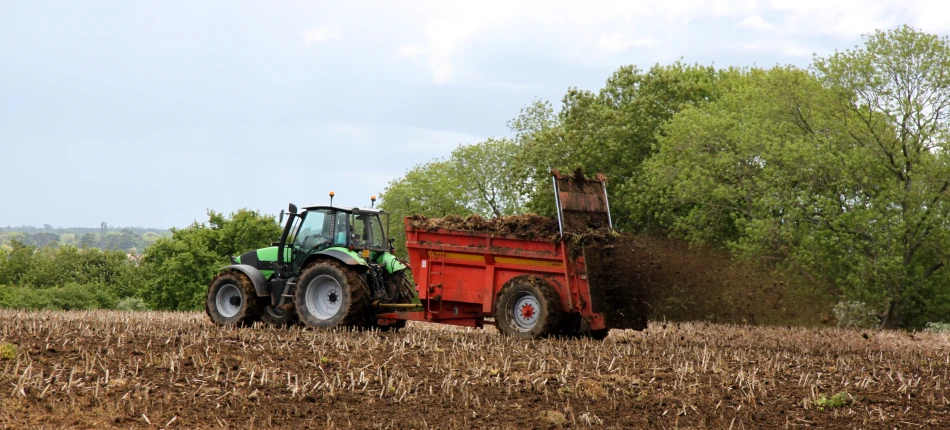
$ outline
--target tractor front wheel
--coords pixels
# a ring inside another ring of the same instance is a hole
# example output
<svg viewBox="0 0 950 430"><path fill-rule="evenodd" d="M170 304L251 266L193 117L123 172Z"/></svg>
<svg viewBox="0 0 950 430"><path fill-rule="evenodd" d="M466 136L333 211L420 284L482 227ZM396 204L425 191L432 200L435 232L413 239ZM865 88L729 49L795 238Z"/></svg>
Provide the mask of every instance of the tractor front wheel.
<svg viewBox="0 0 950 430"><path fill-rule="evenodd" d="M499 293L495 306L494 315L497 327L503 334L520 339L536 339L556 333L564 313L561 307L560 298L556 291L545 280L532 276L521 276L513 279L506 284Z"/></svg>
<svg viewBox="0 0 950 430"><path fill-rule="evenodd" d="M250 280L242 273L229 272L219 276L211 283L205 303L206 312L215 324L223 326L249 326L259 319L256 293Z"/></svg>
<svg viewBox="0 0 950 430"><path fill-rule="evenodd" d="M330 328L342 325L360 325L366 322L369 297L364 284L355 271L342 265L329 262L321 262L308 267L299 277L294 295L295 308L299 320L307 326L317 328Z"/></svg>

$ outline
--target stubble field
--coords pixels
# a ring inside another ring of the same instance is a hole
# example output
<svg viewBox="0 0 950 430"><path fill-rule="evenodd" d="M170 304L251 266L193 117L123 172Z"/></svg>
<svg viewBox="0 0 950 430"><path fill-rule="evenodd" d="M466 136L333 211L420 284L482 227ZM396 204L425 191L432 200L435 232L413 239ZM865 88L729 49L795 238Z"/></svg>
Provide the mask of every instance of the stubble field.
<svg viewBox="0 0 950 430"><path fill-rule="evenodd" d="M1 310L0 323L0 427L153 428L270 427L293 428L542 428L565 427L663 428L950 428L947 393L950 364L950 336L942 334L791 328L771 328L695 323L666 324L653 322L645 332L614 331L603 343L586 339L514 341L499 335L492 327L482 331L418 324L396 333L328 331L264 327L218 329L200 313L24 312Z"/></svg>

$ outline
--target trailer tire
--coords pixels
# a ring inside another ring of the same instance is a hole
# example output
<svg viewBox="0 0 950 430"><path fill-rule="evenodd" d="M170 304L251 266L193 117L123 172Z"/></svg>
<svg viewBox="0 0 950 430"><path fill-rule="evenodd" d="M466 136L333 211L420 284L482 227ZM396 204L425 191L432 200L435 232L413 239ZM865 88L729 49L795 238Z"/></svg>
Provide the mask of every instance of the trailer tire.
<svg viewBox="0 0 950 430"><path fill-rule="evenodd" d="M497 328L505 335L518 339L536 339L556 334L560 327L564 313L561 306L560 297L556 291L549 283L538 277L529 275L524 275L512 279L499 291L493 314L495 318Z"/></svg>
<svg viewBox="0 0 950 430"><path fill-rule="evenodd" d="M259 309L257 303L257 296L252 282L242 273L232 271L217 276L210 285L205 303L206 313L214 323L220 326L249 326L260 319Z"/></svg>
<svg viewBox="0 0 950 430"><path fill-rule="evenodd" d="M322 261L314 264L303 271L298 280L294 294L294 303L299 320L308 327L325 329L341 326L361 326L366 324L369 304L369 295L364 283L353 269L330 261Z"/></svg>

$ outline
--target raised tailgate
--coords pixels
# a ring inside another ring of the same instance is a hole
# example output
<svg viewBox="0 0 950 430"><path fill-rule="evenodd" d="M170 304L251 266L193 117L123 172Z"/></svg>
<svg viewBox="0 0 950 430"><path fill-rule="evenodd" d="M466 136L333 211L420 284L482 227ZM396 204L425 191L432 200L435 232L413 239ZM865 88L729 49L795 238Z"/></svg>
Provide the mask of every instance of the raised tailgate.
<svg viewBox="0 0 950 430"><path fill-rule="evenodd" d="M599 174L594 178L586 178L579 170L570 176L563 176L557 171L552 171L560 231L562 235L566 233L578 233L590 229L595 229L607 227L612 228L612 223L606 191L606 178L603 174Z"/></svg>

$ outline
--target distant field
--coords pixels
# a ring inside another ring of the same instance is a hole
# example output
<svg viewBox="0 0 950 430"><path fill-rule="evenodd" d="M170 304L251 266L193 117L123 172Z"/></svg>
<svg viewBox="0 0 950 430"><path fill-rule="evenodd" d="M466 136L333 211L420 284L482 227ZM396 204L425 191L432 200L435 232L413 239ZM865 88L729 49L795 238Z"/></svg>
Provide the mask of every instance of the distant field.
<svg viewBox="0 0 950 430"><path fill-rule="evenodd" d="M263 327L224 329L215 327L200 313L47 312L31 313L2 310L0 322L0 427L180 428L237 427L332 428L532 428L601 426L623 428L766 428L793 427L932 428L949 426L950 335L895 332L867 332L837 329L767 328L698 323L652 324L646 332L614 331L605 341L575 340L511 341L491 328L479 331L417 324L397 333L322 331Z"/></svg>

